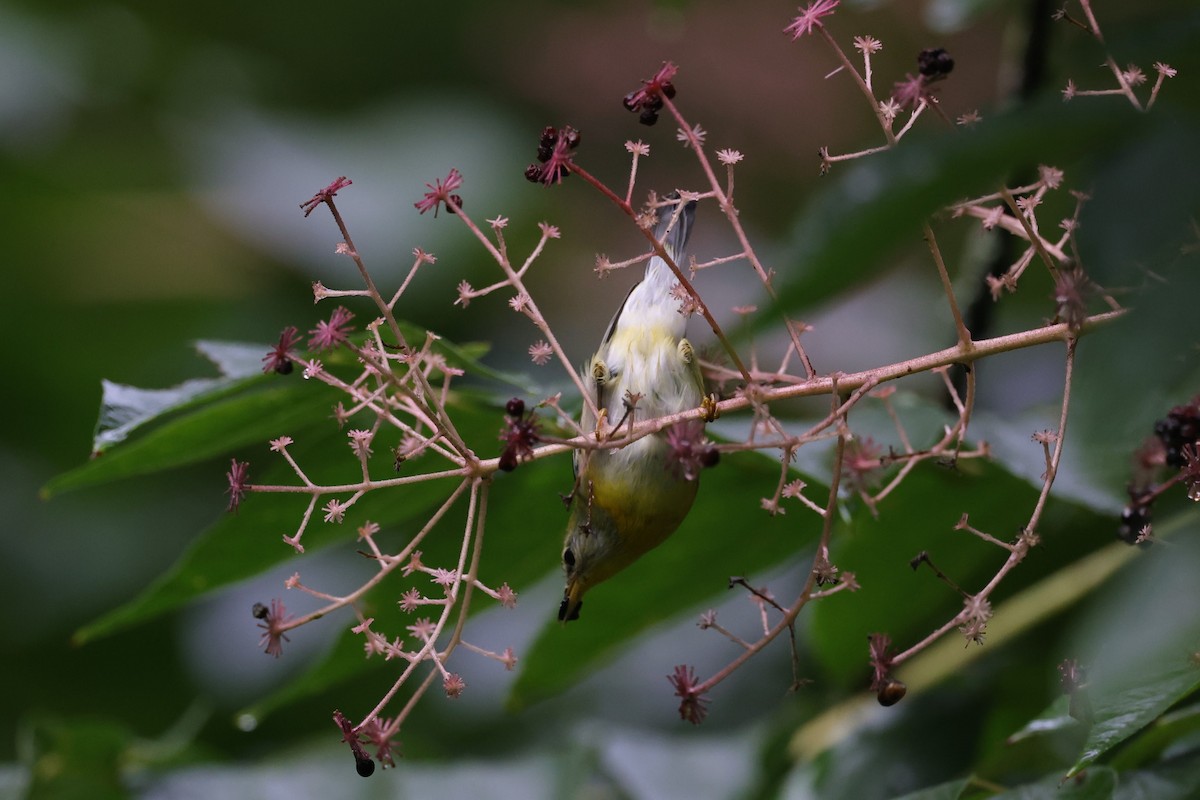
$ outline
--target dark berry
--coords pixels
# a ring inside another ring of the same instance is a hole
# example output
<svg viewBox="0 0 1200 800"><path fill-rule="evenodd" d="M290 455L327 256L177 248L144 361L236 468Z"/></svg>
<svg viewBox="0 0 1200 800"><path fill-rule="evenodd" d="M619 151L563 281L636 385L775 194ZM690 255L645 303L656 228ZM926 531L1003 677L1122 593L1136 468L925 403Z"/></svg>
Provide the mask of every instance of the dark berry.
<svg viewBox="0 0 1200 800"><path fill-rule="evenodd" d="M292 361L284 359L278 362L273 370L278 374L283 375L287 375L292 373L294 369L294 365Z"/></svg>
<svg viewBox="0 0 1200 800"><path fill-rule="evenodd" d="M252 616L258 619L265 619L269 613L267 606L261 603L255 603L252 608Z"/></svg>
<svg viewBox="0 0 1200 800"><path fill-rule="evenodd" d="M921 75L931 79L945 78L954 68L954 61L944 48L930 48L921 51L918 56L918 69Z"/></svg>
<svg viewBox="0 0 1200 800"><path fill-rule="evenodd" d="M513 448L508 448L503 451L499 459L498 467L501 471L510 472L514 471L518 465L518 461L517 456Z"/></svg>
<svg viewBox="0 0 1200 800"><path fill-rule="evenodd" d="M525 409L525 405L522 399L514 397L507 402L506 407L506 413L512 417L521 417L524 413Z"/></svg>
<svg viewBox="0 0 1200 800"><path fill-rule="evenodd" d="M526 179L531 182L537 183L541 182L542 167L535 163L528 166L524 173Z"/></svg>
<svg viewBox="0 0 1200 800"><path fill-rule="evenodd" d="M362 758L360 759L356 759L356 770L359 775L363 777L370 777L373 773L375 769L375 765L373 760L369 758Z"/></svg>
<svg viewBox="0 0 1200 800"><path fill-rule="evenodd" d="M639 117L639 122L644 125L653 126L658 120L658 112L649 108L644 108Z"/></svg>
<svg viewBox="0 0 1200 800"><path fill-rule="evenodd" d="M907 689L906 685L902 682L892 678L888 678L879 689L877 693L877 697L879 704L886 707L896 704L905 696Z"/></svg>

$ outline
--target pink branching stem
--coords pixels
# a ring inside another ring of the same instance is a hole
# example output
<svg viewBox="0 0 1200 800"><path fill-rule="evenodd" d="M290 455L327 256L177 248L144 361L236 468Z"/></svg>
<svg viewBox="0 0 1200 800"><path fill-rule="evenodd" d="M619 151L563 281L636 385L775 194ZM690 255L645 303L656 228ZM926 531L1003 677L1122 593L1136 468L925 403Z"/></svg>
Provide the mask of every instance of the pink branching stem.
<svg viewBox="0 0 1200 800"><path fill-rule="evenodd" d="M400 552L393 556L377 556L380 566L379 571L366 582L349 594L336 599L326 606L290 621L280 628L286 631L322 617L338 609L357 602L365 593L378 584L398 567L403 567L410 555L439 521L441 520L471 483L464 479L455 489L414 537L405 546Z"/></svg>
<svg viewBox="0 0 1200 800"><path fill-rule="evenodd" d="M846 70L852 77L860 92L868 102L872 109L889 145L893 146L897 143L897 139L873 92L841 47L823 25L816 28Z"/></svg>
<svg viewBox="0 0 1200 800"><path fill-rule="evenodd" d="M943 258L932 229L927 221L923 225L923 234L938 270L939 276L941 280L954 321L960 346L964 354L969 353L972 348L971 335L966 326L961 315L954 293L953 287Z"/></svg>
<svg viewBox="0 0 1200 800"><path fill-rule="evenodd" d="M1112 73L1117 81L1120 88L1120 93L1126 96L1130 103L1139 111L1145 110L1119 66L1110 54L1106 53L1105 60L1106 65ZM1105 41L1096 18L1091 8L1090 0L1080 0L1080 5L1086 17L1088 28L1099 43L1103 45Z"/></svg>
<svg viewBox="0 0 1200 800"><path fill-rule="evenodd" d="M422 646L416 653L407 656L409 664L398 678L372 710L355 727L359 730L380 714L423 661L429 659L443 660L452 652L453 646L442 654L438 654L436 644L450 616L458 607L457 603L449 602L443 606L433 630L427 637ZM472 538L472 533L476 526L481 490L486 495L486 483L481 479L471 480L468 509L464 526L463 554L459 556L458 575L461 581L463 563L467 546ZM402 714L406 713L415 701L430 684L428 678L417 690ZM397 731L403 720L403 716L398 716L393 724ZM437 674L435 669L430 675Z"/></svg>
<svg viewBox="0 0 1200 800"><path fill-rule="evenodd" d="M801 594L776 625L769 630L759 639L751 644L731 662L695 688L695 694L700 695L710 690L728 677L785 631L790 630L796 618L811 598L816 586L816 575L814 570L810 570ZM829 499L825 508L822 530L818 546L818 554L827 549L835 516L846 438L839 435L836 447L830 485Z"/></svg>
<svg viewBox="0 0 1200 800"><path fill-rule="evenodd" d="M987 584L970 599L976 603L987 599L1008 573L1025 559L1038 540L1036 530L1054 482L1061 459L1071 395L1073 365L1077 340L1067 333L1065 337L1066 345L1066 361L1063 396L1058 430L1050 466L1044 478L1038 500L1029 520L1017 541L1011 546L1008 558ZM892 664L897 666L923 650L950 631L963 625L971 616L970 610L965 607L957 615L910 648L893 657Z"/></svg>
<svg viewBox="0 0 1200 800"><path fill-rule="evenodd" d="M427 263L427 259L419 256L415 260L404 280L393 296L387 303L388 309L394 312L395 305L407 289L422 264Z"/></svg>
<svg viewBox="0 0 1200 800"><path fill-rule="evenodd" d="M363 281L388 325L398 345L403 347L407 344L391 309L378 290L357 249L354 245L347 227L331 196L324 201L331 213ZM454 448L466 458L470 458L472 454L442 407L430 407L425 409L427 415L438 420L437 429L443 432ZM428 397L436 394L419 373L416 377L426 391Z"/></svg>
<svg viewBox="0 0 1200 800"><path fill-rule="evenodd" d="M583 384L582 380L569 358L559 343L553 332L522 282L521 274L514 270L508 259L491 241L464 211L451 200L446 203L462 221L475 237L485 248L504 273L508 283L514 290L528 298L527 306L530 318L552 348L558 360L569 376L592 413L598 416L598 412L592 395ZM547 238L544 234L537 248L543 247ZM536 255L531 255L527 264L532 262Z"/></svg>
<svg viewBox="0 0 1200 800"><path fill-rule="evenodd" d="M1026 214L1021 211L1012 193L1005 189L1001 189L1001 196L1013 215L1020 224L1025 235L1038 254L1052 276L1056 275L1058 271L1058 263L1052 258L1046 247L1044 239L1033 229L1032 224Z"/></svg>
<svg viewBox="0 0 1200 800"><path fill-rule="evenodd" d="M662 101L679 126L708 181L713 195L738 240L743 256L755 271L772 301L777 301L777 296L774 289L770 272L762 265L742 225L740 217L730 195L724 191L700 140L697 136L694 127L689 124L672 100L664 95ZM793 344L799 352L803 349L799 341L799 334L785 317L785 325ZM748 382L749 376L744 373L744 377Z"/></svg>
<svg viewBox="0 0 1200 800"><path fill-rule="evenodd" d="M294 493L311 494L318 496L325 494L340 494L375 490L390 487L463 476L468 467L382 479L376 479L349 484L296 486L292 485L251 485L247 487L249 491L260 492ZM479 471L487 472L487 468L475 467L471 472ZM479 462L481 465L488 462Z"/></svg>

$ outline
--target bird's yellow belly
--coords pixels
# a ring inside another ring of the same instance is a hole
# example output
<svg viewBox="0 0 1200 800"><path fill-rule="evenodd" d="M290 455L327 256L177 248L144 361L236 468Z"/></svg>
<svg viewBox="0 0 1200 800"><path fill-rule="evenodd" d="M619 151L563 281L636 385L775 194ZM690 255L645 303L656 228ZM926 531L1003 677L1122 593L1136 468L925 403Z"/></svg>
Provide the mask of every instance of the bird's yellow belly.
<svg viewBox="0 0 1200 800"><path fill-rule="evenodd" d="M666 458L667 446L656 434L638 441L621 450L594 453L591 471L593 504L611 519L616 529L622 532L621 560L626 564L665 541L675 530L686 516L696 496L698 482L684 480L671 471Z"/></svg>

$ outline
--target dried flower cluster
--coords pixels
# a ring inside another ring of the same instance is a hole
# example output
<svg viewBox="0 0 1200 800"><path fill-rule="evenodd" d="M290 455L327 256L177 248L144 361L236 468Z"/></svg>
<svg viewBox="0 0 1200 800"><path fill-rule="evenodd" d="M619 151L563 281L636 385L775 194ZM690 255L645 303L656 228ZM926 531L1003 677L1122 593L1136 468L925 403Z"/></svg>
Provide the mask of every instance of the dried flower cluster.
<svg viewBox="0 0 1200 800"><path fill-rule="evenodd" d="M994 587L1037 545L1040 518L1061 461L1077 337L1123 313L1117 303L1089 278L1075 243L1084 195L1076 192L1074 215L1057 221L1038 218L1045 197L1065 186L1062 171L1043 165L1036 181L956 203L948 211L1022 243L1022 255L988 285L994 300L1017 290L1027 269L1036 263L1048 271L1055 287L1046 325L977 341L965 323L931 224L922 229L954 323L955 347L855 374L817 369L801 341L810 326L786 317L777 320L789 343L779 363L763 368L756 354L735 347L690 279L701 269L743 269L774 300L773 271L754 249L733 198L735 167L745 159L738 149L709 147L702 128L686 119L677 104L677 68L668 62L621 100L647 126L668 114L697 162L702 186L679 196L710 204L727 224L738 249L681 266L652 234L654 218L667 203L653 192L635 207L640 164L651 152L644 142L627 142L631 170L623 192L609 187L580 164L580 132L569 126L544 128L537 141L537 159L524 173L529 181L555 187L572 174L629 219L647 240L647 250L626 261L595 260L600 275L659 255L674 274L681 312L698 314L711 333L720 355L702 362L707 379L720 390L701 407L658 419L608 420L591 408L597 427L585 431L554 397L510 400L498 414L499 454L477 453L461 436L447 398L462 369L449 361L432 332L422 342L406 339L397 320L405 290L433 256L417 247L410 271L392 295L382 294L354 245L334 199L351 182L341 177L301 205L306 215L326 205L342 235L337 251L352 258L365 288L343 291L314 285L316 299L356 297L365 302L354 313L340 305L312 330L303 354L297 327L286 328L263 360L263 372L287 375L295 369L342 392L335 419L348 427L347 456L354 478L339 484L317 484L292 456L290 436L272 440L270 448L296 474L293 484L251 485L248 464L234 461L227 473L231 511L250 493L293 493L309 498L297 528L282 539L299 553L310 525L355 520L360 551L377 565L371 580L347 594L333 595L305 586L297 573L286 585L324 600L318 611L292 619L278 600L255 608L267 653L279 657L289 631L345 606L354 610L365 656L397 662L397 676L378 704L353 723L338 711L333 717L362 774L370 774L375 762L392 767L399 733L414 703L436 684L452 699L469 690L462 676L447 666L460 648L513 668L517 659L510 648L495 654L462 638L468 608L483 595L510 609L517 595L506 583L492 589L479 580L493 475L545 457L625 446L645 436L660 435L669 453L669 467L688 479L734 454L753 450L778 456L779 475L760 502L766 513L814 515L822 531L803 588L787 600L739 579L733 580L757 606L762 628L748 635L723 628L710 610L699 625L731 641L740 651L730 665L704 680L684 664L668 675L683 719L698 725L708 712L714 687L785 632L793 642L795 687L801 685L793 624L807 604L859 588L855 575L832 562L830 548L835 521L847 503L885 514L885 500L921 463L951 465L988 455L988 447L968 438L976 391L974 362L1018 348L1059 343L1066 367L1058 427L1034 436L1046 456L1041 497L1019 536L1010 541L972 527L965 512L956 528L1003 552L1005 561L978 591L961 588L923 553L913 565L927 564L962 600L962 608L927 637L900 650L882 631L869 637L870 688L885 706L901 700L907 688L895 675L903 663L944 635L956 630L969 642L984 643ZM413 203L418 212L449 210L496 264L497 282L479 289L462 280L454 304L463 308L479 297L499 293L529 331L528 354L535 365L560 369L587 405L592 397L526 284L526 275L560 231L546 222L531 250L518 259L504 240L509 220L499 215L480 227L463 208L464 176L453 168ZM916 69L882 99L872 89L872 58L884 45L872 36L853 37L863 68L856 66L827 28L839 2L815 0L783 30L796 41L808 36L827 45L879 123L884 145L843 156L821 149L821 168L895 147L928 108L943 113L931 89L950 74L955 60L941 47L923 50ZM455 485L421 529L392 551L379 544L380 525L357 517L356 503L371 491L402 491L413 483L450 479ZM937 437L914 442L892 402L893 382L921 372L938 374L957 417ZM1164 462L1177 469L1192 493L1200 493L1196 402L1171 412L1159 433ZM827 493L798 478L792 462L798 449L821 440L833 446ZM377 630L363 603L367 592L387 582L401 611L415 617L402 631ZM422 562L422 541L459 512L457 560L436 566ZM849 414L861 404L877 404L895 421L895 439L885 443L856 433ZM828 414L813 423L778 417L772 407L783 401L817 394L829 397ZM702 423L718 414L746 414L749 433L742 441L709 442ZM1149 490L1141 486L1125 526L1149 527ZM315 353L348 352L353 368L326 368ZM385 716L400 688L408 686L413 696L397 714ZM393 453L384 465L408 474L381 474L375 451ZM951 380L951 365L967 366L963 387ZM763 312L745 305L734 310L746 318ZM972 110L958 120L974 124L981 118ZM1122 86L1136 82L1125 71Z"/></svg>

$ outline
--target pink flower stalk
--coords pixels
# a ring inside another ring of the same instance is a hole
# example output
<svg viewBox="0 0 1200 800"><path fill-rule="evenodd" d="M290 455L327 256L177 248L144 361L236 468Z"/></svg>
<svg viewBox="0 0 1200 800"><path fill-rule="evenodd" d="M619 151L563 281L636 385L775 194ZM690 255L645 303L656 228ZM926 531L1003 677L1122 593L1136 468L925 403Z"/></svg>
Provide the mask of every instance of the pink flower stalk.
<svg viewBox="0 0 1200 800"><path fill-rule="evenodd" d="M265 647L265 653L278 659L282 654L282 642L290 641L284 632L284 627L291 619L282 601L276 598L271 601L270 609L260 603L256 603L253 609L253 615L262 621L257 626L265 631L261 636L259 645Z"/></svg>
<svg viewBox="0 0 1200 800"><path fill-rule="evenodd" d="M227 493L231 497L226 511L236 512L248 488L248 462L239 462L232 458L230 467L227 473L228 486Z"/></svg>
<svg viewBox="0 0 1200 800"><path fill-rule="evenodd" d="M349 324L355 315L343 306L338 306L333 312L328 321L319 321L316 328L309 331L310 335L308 347L314 350L326 350L347 342L347 337L352 328Z"/></svg>
<svg viewBox="0 0 1200 800"><path fill-rule="evenodd" d="M289 326L282 331L278 343L261 359L264 363L263 372L268 373L273 372L283 375L290 374L294 368L291 351L299 342L300 338L297 327Z"/></svg>
<svg viewBox="0 0 1200 800"><path fill-rule="evenodd" d="M446 203L449 210L454 211L446 201L452 202L455 206L462 207L461 197L452 193L462 186L462 176L457 169L452 168L445 179L436 180L434 184L425 184L430 191L426 192L421 200L413 203L421 214L433 209L436 215L441 204Z"/></svg>
<svg viewBox="0 0 1200 800"><path fill-rule="evenodd" d="M304 212L305 217L309 216L317 207L323 203L331 203L333 198L339 190L352 184L352 181L344 176L341 176L319 191L308 200L300 204L300 207Z"/></svg>
<svg viewBox="0 0 1200 800"><path fill-rule="evenodd" d="M833 14L839 4L839 0L816 0L807 6L799 9L800 13L788 26L783 29L784 33L790 35L794 41L807 34L811 34L819 27L823 27L822 18Z"/></svg>
<svg viewBox="0 0 1200 800"><path fill-rule="evenodd" d="M680 718L698 726L705 719L710 699L704 697L704 691L698 689L696 676L692 667L685 665L679 665L674 668L673 674L666 677L675 689L675 696L682 698L679 708Z"/></svg>

